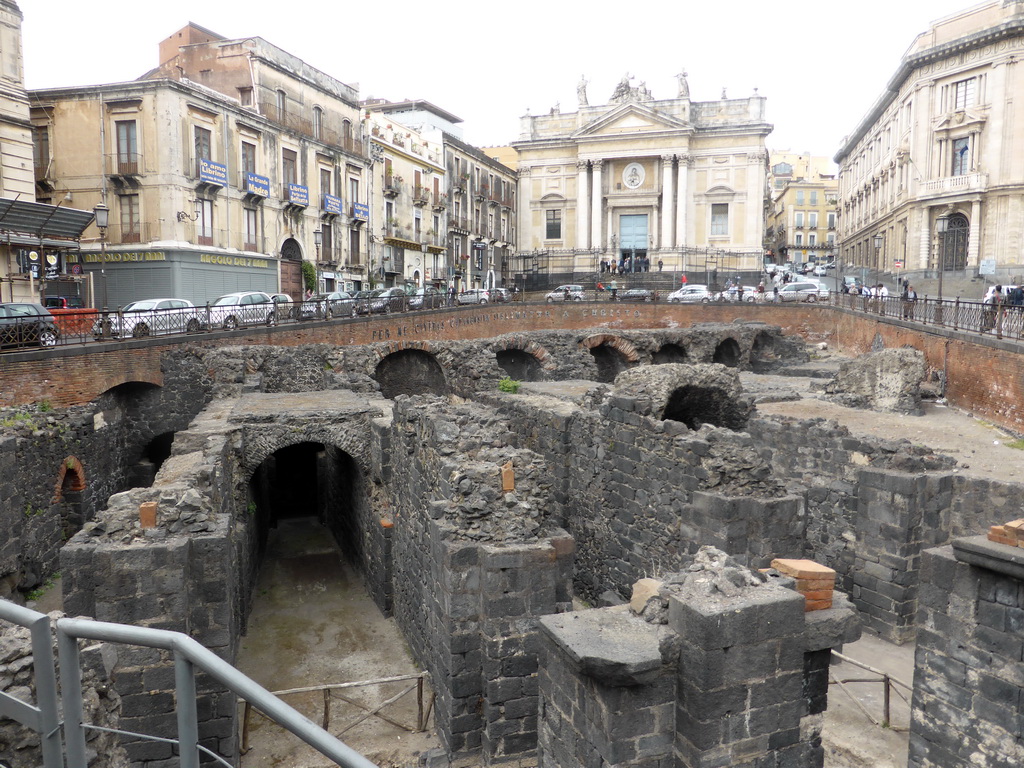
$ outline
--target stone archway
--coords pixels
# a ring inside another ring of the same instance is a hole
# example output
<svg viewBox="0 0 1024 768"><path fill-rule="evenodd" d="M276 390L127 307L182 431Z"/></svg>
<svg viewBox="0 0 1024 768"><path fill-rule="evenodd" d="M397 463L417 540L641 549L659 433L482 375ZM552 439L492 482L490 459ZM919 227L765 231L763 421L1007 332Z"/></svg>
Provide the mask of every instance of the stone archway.
<svg viewBox="0 0 1024 768"><path fill-rule="evenodd" d="M686 349L682 344L670 343L666 343L659 348L654 354L652 360L654 364L665 364L686 363L690 361L689 355Z"/></svg>
<svg viewBox="0 0 1024 768"><path fill-rule="evenodd" d="M66 541L84 525L86 515L83 502L83 494L86 489L85 472L80 460L74 456L68 456L62 462L58 473L53 496L51 503L59 506L63 537Z"/></svg>
<svg viewBox="0 0 1024 768"><path fill-rule="evenodd" d="M554 370L556 366L547 349L523 336L515 335L497 341L494 345L496 359L499 366L509 377L522 381L538 381L543 379L545 373Z"/></svg>
<svg viewBox="0 0 1024 768"><path fill-rule="evenodd" d="M713 362L730 367L738 367L740 363L742 355L739 343L731 337L727 337L720 342L715 349L712 360Z"/></svg>
<svg viewBox="0 0 1024 768"><path fill-rule="evenodd" d="M381 387L381 395L391 399L399 395L432 394L447 396L450 390L443 369L433 354L427 350L414 348L405 348L392 352L381 359L374 370L373 377Z"/></svg>
<svg viewBox="0 0 1024 768"><path fill-rule="evenodd" d="M281 250L280 278L281 284L281 292L289 295L294 299L300 299L305 292L301 267L303 256L300 243L293 238L288 238L282 243Z"/></svg>
<svg viewBox="0 0 1024 768"><path fill-rule="evenodd" d="M597 334L586 338L581 341L581 346L589 349L597 367L597 381L604 383L612 383L619 374L636 365L640 362L640 355L635 346L625 338L611 334Z"/></svg>

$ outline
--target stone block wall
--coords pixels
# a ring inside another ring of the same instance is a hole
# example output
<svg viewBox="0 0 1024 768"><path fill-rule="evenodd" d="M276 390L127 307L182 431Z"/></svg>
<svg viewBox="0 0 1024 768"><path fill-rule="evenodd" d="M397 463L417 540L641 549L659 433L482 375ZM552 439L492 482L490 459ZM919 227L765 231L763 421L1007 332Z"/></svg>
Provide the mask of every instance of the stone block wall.
<svg viewBox="0 0 1024 768"><path fill-rule="evenodd" d="M1008 768L1024 764L1024 723L1021 716L1024 679L1021 656L1024 645L1024 550L976 537L956 539L951 545L924 551L922 558L916 663L908 766L912 768L966 768L973 766Z"/></svg>
<svg viewBox="0 0 1024 768"><path fill-rule="evenodd" d="M755 575L712 548L702 548L684 573L668 574L663 582L638 584L630 605L542 618L541 711L539 761L541 768L689 768L782 766L821 768L825 757L820 742L821 720L826 694L830 648L860 636L854 611L844 600L836 607L805 614L803 597L779 581Z"/></svg>
<svg viewBox="0 0 1024 768"><path fill-rule="evenodd" d="M393 614L418 661L431 673L436 694L435 721L444 748L453 755L481 752L486 764L525 755L536 749L537 665L537 618L569 607L573 542L546 517L550 506L545 468L539 457L512 445L513 434L499 427L501 421L476 409L447 405L440 400L413 398L396 402L391 440L389 503L394 516L391 530L393 598ZM512 463L515 490L504 489L501 466Z"/></svg>

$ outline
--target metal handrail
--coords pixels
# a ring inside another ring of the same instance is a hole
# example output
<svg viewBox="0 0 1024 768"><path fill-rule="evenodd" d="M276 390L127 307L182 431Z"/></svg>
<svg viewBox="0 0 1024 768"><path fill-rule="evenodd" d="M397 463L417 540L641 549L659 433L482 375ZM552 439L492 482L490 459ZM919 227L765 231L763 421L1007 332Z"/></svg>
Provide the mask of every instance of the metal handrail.
<svg viewBox="0 0 1024 768"><path fill-rule="evenodd" d="M891 692L895 691L900 698L909 706L909 700L893 686L899 686L912 693L913 689L911 685L894 676L856 660L833 649L832 653L833 657L880 676L877 678L847 678L840 681L830 669L830 676L861 710L873 724L894 730L907 730L891 725ZM860 683L867 683L878 682L883 684L883 718L880 724L846 686L846 683Z"/></svg>
<svg viewBox="0 0 1024 768"><path fill-rule="evenodd" d="M195 674L197 668L202 671L343 768L375 768L373 763L312 722L196 641L182 633L75 618L58 619L56 625L61 691L58 696L54 666L49 616L0 599L0 619L30 629L38 707L31 705L0 692L0 715L9 717L40 735L44 768L64 768L64 752L61 747L62 725L68 766L86 766L87 762L85 730L107 731L178 744L181 768L199 768L199 752L216 758L225 765L231 765L199 743ZM78 639L135 645L174 652L177 731L177 740L110 729L83 722L82 672Z"/></svg>
<svg viewBox="0 0 1024 768"><path fill-rule="evenodd" d="M67 753L70 765L86 765L84 729L82 725L81 673L77 639L86 639L135 645L172 651L174 658L180 764L182 768L199 768L197 707L195 685L195 667L201 670L326 756L345 768L374 768L374 764L283 702L212 652L183 633L74 618L65 618L57 621L58 648L62 686Z"/></svg>
<svg viewBox="0 0 1024 768"><path fill-rule="evenodd" d="M31 705L0 691L0 716L6 716L40 734L43 768L63 768L64 764L60 730L59 705L49 616L7 601L0 599L0 619L30 629L37 706Z"/></svg>

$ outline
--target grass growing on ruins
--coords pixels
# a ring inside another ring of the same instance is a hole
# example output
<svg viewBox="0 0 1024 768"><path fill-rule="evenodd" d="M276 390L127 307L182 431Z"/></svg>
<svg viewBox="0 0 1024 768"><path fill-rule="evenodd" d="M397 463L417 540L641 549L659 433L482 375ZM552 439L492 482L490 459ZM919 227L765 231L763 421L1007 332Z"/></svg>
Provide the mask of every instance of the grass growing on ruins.
<svg viewBox="0 0 1024 768"><path fill-rule="evenodd" d="M37 601L48 591L54 587L61 574L59 571L50 575L44 583L35 589L30 591L26 595L26 599L29 601Z"/></svg>
<svg viewBox="0 0 1024 768"><path fill-rule="evenodd" d="M518 393L521 383L520 381L511 379L508 375L499 380L498 387L500 391L512 394Z"/></svg>
<svg viewBox="0 0 1024 768"><path fill-rule="evenodd" d="M1012 448L1020 450L1024 450L1024 438L1015 440L1004 443L1006 447Z"/></svg>

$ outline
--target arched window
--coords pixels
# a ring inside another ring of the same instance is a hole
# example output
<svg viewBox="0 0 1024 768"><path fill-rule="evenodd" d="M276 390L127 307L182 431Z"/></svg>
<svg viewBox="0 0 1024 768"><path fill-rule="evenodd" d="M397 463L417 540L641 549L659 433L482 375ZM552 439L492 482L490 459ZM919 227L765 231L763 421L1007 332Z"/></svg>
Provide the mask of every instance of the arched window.
<svg viewBox="0 0 1024 768"><path fill-rule="evenodd" d="M322 140L323 136L323 110L319 107L313 107L313 137L318 140Z"/></svg>

